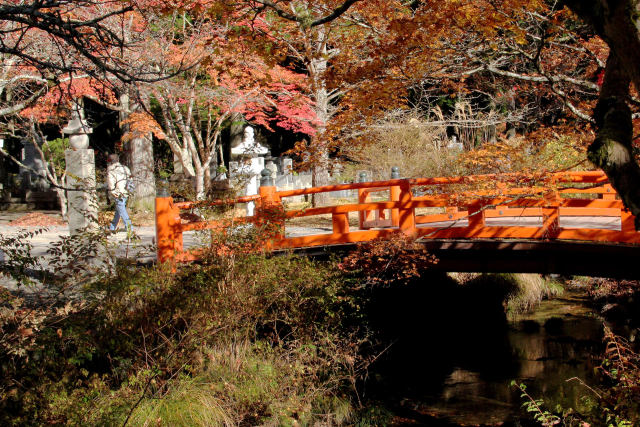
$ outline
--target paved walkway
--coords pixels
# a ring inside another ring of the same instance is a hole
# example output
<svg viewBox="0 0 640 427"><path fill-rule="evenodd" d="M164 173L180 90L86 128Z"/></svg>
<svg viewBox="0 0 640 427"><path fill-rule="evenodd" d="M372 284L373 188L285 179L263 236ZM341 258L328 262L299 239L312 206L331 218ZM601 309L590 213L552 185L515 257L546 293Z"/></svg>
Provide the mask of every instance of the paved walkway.
<svg viewBox="0 0 640 427"><path fill-rule="evenodd" d="M45 230L28 238L32 247L31 254L36 257L44 257L45 263L48 256L47 250L54 244L69 236L68 226L51 226L47 227L37 226L23 227L7 225L8 223L24 215L26 212L14 212L0 211L0 235L6 237L15 236L25 232L43 229ZM155 226L141 226L135 228L135 239L128 238L127 234L121 227L119 232L108 235L108 243L116 252L117 257L135 258L142 263L155 262L156 257L155 248ZM315 234L332 233L332 228L312 227L287 227L287 236L296 236L308 234ZM196 247L203 244L203 232L188 231L183 234L184 248ZM56 211L41 211L39 212L56 215Z"/></svg>
<svg viewBox="0 0 640 427"><path fill-rule="evenodd" d="M116 233L107 236L108 244L114 248L118 257L130 257L134 256L144 262L155 261L155 227L135 227L134 238L130 238L123 229ZM48 257L47 250L54 244L69 236L69 230L67 226L55 226L51 227L42 227L45 231L39 233L28 238L32 246L32 255L38 257ZM25 232L38 230L40 227L21 227L9 226L5 223L0 223L0 234L5 237L20 235ZM186 247L190 247L198 245L198 239L194 232L186 232L183 237Z"/></svg>

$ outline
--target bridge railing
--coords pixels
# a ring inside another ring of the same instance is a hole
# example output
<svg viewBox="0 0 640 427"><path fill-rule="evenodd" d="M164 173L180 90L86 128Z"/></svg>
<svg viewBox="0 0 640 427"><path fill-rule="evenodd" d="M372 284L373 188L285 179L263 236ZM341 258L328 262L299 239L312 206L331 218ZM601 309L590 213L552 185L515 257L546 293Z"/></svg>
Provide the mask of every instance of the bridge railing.
<svg viewBox="0 0 640 427"><path fill-rule="evenodd" d="M197 253L184 250L182 233L189 230L213 229L263 221L266 211L280 210L283 216L274 220L280 222L281 231L270 240L270 247L280 249L342 244L367 241L400 233L423 239L559 239L614 242L640 244L640 234L635 231L634 218L624 207L603 172L568 172L535 178L516 174L406 179L354 183L281 191L270 185L261 186L257 195L203 203L214 205L254 202L258 205L257 216L236 218L231 221L200 221L184 223L180 218L180 211L193 208L204 202L174 203L170 197L156 197L156 237L159 261L188 261L197 258ZM358 202L333 206L288 210L283 203L289 197L315 194L343 190L358 190ZM295 236L287 232L287 219L331 215L332 229L328 232ZM358 228L350 226L349 215L358 215ZM386 199L373 201L373 197L383 195Z"/></svg>

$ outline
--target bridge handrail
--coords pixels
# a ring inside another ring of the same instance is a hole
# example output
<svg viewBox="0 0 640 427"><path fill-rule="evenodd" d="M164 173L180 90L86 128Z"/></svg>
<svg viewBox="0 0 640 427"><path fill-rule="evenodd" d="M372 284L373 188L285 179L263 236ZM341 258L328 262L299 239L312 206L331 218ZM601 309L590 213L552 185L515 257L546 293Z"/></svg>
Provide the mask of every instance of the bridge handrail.
<svg viewBox="0 0 640 427"><path fill-rule="evenodd" d="M508 174L491 174L457 177L443 177L399 179L330 185L300 189L288 190L281 190L276 193L281 197L286 197L317 194L318 193L349 190L378 188L396 186L403 182L407 182L413 186L453 184L467 184L476 183L479 181L487 181L494 180L498 178L511 178L511 180L522 179L517 183L522 184L527 181L540 182L586 183L604 183L608 182L608 178L604 172L598 171L593 171L577 172L572 171L555 173L543 180L527 174L514 173Z"/></svg>
<svg viewBox="0 0 640 427"><path fill-rule="evenodd" d="M582 233L579 229L559 230L560 215L620 217L622 231L604 230L599 237L613 241L628 239L640 242L633 226L633 217L619 200L602 171L564 172L542 177L520 174L490 174L477 176L400 179L333 185L302 189L277 191L276 187L260 187L260 194L224 200L175 202L170 198L156 198L156 240L158 244L158 261L188 260L194 257L183 250L182 233L189 230L202 230L229 226L229 221L197 221L184 224L180 218L180 211L201 206L215 206L255 201L259 208L275 206L285 212L281 219L283 228L285 219L326 214L332 215L333 234L279 238L272 247L295 247L369 240L399 232L417 236L426 236L482 238L488 237L575 238L599 239L590 229ZM359 203L284 211L282 200L287 197L306 195L345 190L359 190ZM446 192L416 196L412 194L414 188L455 184L470 184L485 181L496 182L496 190L482 189L471 191L465 190L453 195ZM543 221L542 227L504 227L486 224L484 218L540 216ZM428 224L440 221L459 221L463 219L469 222L467 227L442 230ZM259 223L262 209L258 209L258 216L233 219L232 224ZM429 215L417 214L416 209L426 207L445 208L445 213ZM359 212L359 231L350 230L348 216L349 212ZM369 193L389 190L390 199L385 201L372 201ZM594 184L589 187L568 187L557 184ZM509 182L516 185L534 184L525 188L508 186ZM599 198L578 198L585 194L591 194ZM543 187L544 183L552 184L551 188ZM391 212L387 218L385 211Z"/></svg>
<svg viewBox="0 0 640 427"><path fill-rule="evenodd" d="M245 196L240 197L227 199L209 200L190 201L182 202L174 202L173 204L176 208L184 210L192 209L197 207L206 206L219 206L229 204L246 203L260 199L260 194Z"/></svg>

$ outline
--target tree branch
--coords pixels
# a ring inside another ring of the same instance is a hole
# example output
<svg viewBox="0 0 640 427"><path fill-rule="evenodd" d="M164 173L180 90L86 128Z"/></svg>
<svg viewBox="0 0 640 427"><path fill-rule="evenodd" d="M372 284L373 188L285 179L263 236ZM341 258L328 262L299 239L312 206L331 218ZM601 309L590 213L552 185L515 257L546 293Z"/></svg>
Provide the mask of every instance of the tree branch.
<svg viewBox="0 0 640 427"><path fill-rule="evenodd" d="M280 8L275 2L268 0L255 0L255 2L271 9L280 17L287 20L297 22L304 26L309 28L325 24L336 19L346 12L351 6L361 0L346 0L339 6L323 17L310 21L306 18L292 13L287 12Z"/></svg>

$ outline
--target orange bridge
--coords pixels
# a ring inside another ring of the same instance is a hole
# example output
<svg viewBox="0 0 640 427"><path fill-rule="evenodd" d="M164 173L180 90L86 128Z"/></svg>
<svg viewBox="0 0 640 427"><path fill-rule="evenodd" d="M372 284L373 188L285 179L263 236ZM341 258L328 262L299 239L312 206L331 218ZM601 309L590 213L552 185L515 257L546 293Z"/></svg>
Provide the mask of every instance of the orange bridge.
<svg viewBox="0 0 640 427"><path fill-rule="evenodd" d="M182 233L192 230L231 228L248 223L276 222L278 231L267 243L274 250L293 250L312 254L347 248L357 243L386 238L399 233L415 238L439 258L438 268L450 271L496 271L564 273L629 277L640 277L640 234L634 228L634 216L625 208L603 172L560 172L542 178L515 174L432 178L402 179L326 186L304 189L278 191L264 174L259 194L228 200L175 203L171 197L156 197L156 228L157 258L159 262L187 262L198 258L198 250L184 250ZM256 216L236 218L230 221L185 221L180 215L203 205L229 205L251 202L257 203ZM287 210L287 198L343 190L357 192L358 202L316 208ZM330 229L323 231L289 226L292 219L313 216L331 217Z"/></svg>

